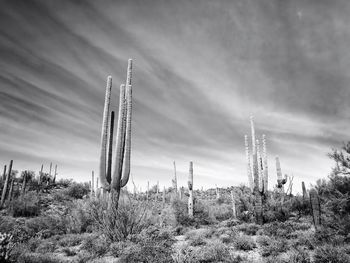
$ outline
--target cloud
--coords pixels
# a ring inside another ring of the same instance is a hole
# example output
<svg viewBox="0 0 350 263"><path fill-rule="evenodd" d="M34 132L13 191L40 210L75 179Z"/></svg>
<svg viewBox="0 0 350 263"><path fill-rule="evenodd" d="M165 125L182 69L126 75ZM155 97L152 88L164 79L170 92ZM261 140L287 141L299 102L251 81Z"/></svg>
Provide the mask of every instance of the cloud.
<svg viewBox="0 0 350 263"><path fill-rule="evenodd" d="M170 185L173 173L172 162L177 161L180 184L186 185L189 161L194 161L196 187L205 187L247 184L243 139L245 134L249 134L249 115L254 114L258 135L266 134L268 140L269 164L272 186L276 180L274 157L279 154L284 173L294 174L295 189L299 191L301 180L310 183L329 174L332 164L325 153L349 139L349 107L350 91L347 86L349 75L349 55L346 44L350 37L348 12L350 5L345 1L264 1L149 1L66 1L42 1L4 1L0 10L0 159L3 164L14 158L16 169L39 169L41 164L58 163L60 176L85 181L90 179L91 170L97 170L105 84L107 75L113 76L113 110L117 110L118 88L125 80L127 58L132 57L134 61L133 88L134 103L132 140L132 172L136 184L146 186L147 182Z"/></svg>

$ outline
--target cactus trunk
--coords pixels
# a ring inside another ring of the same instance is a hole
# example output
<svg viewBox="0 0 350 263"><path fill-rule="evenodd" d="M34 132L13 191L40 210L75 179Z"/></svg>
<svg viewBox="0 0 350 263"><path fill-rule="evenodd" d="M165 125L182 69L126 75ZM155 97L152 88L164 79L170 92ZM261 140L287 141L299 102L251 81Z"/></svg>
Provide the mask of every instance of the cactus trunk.
<svg viewBox="0 0 350 263"><path fill-rule="evenodd" d="M176 169L176 165L175 161L173 161L174 169L174 177L173 181L174 195L175 197L177 194L177 189L178 191L177 186L177 176Z"/></svg>
<svg viewBox="0 0 350 263"><path fill-rule="evenodd" d="M94 195L94 171L92 171L91 178L92 178L91 183L91 190L90 188L91 194L90 192L92 198Z"/></svg>
<svg viewBox="0 0 350 263"><path fill-rule="evenodd" d="M106 177L107 181L110 185L111 181L112 165L112 160L113 142L114 122L114 111L111 112L110 123L109 138L108 153L107 168L107 172Z"/></svg>
<svg viewBox="0 0 350 263"><path fill-rule="evenodd" d="M4 165L4 170L3 171L2 178L3 184L5 182L6 176L6 170L7 166L5 165Z"/></svg>
<svg viewBox="0 0 350 263"><path fill-rule="evenodd" d="M4 204L7 192L8 185L10 178L12 170L13 160L11 160L10 163L8 172L6 176L5 181L3 188L1 199L0 206L0 208L2 208Z"/></svg>
<svg viewBox="0 0 350 263"><path fill-rule="evenodd" d="M266 140L266 136L264 135L262 135L262 144L263 150L262 148L263 153L262 154L263 164L264 182L264 193L267 194L268 188L268 166L267 153Z"/></svg>
<svg viewBox="0 0 350 263"><path fill-rule="evenodd" d="M236 205L235 201L234 194L233 190L231 190L232 207L233 217L235 220L237 216L236 211Z"/></svg>
<svg viewBox="0 0 350 263"><path fill-rule="evenodd" d="M316 229L318 229L321 225L321 211L320 202L318 194L316 190L312 189L309 194L310 196L311 209L312 211L313 221Z"/></svg>
<svg viewBox="0 0 350 263"><path fill-rule="evenodd" d="M303 199L304 203L307 197L307 193L306 189L305 184L306 183L302 182L302 189Z"/></svg>
<svg viewBox="0 0 350 263"><path fill-rule="evenodd" d="M194 211L193 205L194 207L193 196L193 162L190 162L189 171L189 176L188 185L189 191L188 208L188 213L190 218L193 218L194 213L193 209Z"/></svg>
<svg viewBox="0 0 350 263"><path fill-rule="evenodd" d="M250 159L249 146L248 137L249 136L245 135L245 151L246 155L247 169L247 174L248 178L249 186L252 192L254 190L254 186L252 174L252 169Z"/></svg>
<svg viewBox="0 0 350 263"><path fill-rule="evenodd" d="M8 197L8 201L11 202L13 193L14 181L14 177L11 181L9 193Z"/></svg>

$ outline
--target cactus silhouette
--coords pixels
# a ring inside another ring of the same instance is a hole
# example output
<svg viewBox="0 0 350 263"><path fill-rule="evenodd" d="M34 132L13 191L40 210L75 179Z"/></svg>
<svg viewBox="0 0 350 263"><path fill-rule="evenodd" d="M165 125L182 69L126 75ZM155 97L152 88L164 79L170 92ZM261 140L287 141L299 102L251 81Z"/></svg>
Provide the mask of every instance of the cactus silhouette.
<svg viewBox="0 0 350 263"><path fill-rule="evenodd" d="M321 225L321 211L320 202L318 194L316 190L312 189L309 194L310 196L310 201L312 213L314 225L317 230Z"/></svg>

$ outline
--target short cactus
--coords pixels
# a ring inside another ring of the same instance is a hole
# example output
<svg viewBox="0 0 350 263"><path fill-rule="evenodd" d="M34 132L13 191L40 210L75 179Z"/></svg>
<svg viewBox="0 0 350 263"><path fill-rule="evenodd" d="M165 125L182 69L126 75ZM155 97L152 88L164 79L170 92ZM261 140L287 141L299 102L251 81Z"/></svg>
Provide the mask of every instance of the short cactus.
<svg viewBox="0 0 350 263"><path fill-rule="evenodd" d="M11 160L4 184L0 203L0 207L1 209L4 205L5 200L7 192L9 182L12 171L13 160Z"/></svg>

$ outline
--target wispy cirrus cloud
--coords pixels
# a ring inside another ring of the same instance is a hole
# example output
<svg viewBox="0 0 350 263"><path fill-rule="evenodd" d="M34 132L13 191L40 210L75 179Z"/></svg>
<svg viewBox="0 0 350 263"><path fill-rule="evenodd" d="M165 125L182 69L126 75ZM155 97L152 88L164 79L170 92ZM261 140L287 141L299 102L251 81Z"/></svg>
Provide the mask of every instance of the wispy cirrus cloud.
<svg viewBox="0 0 350 263"><path fill-rule="evenodd" d="M145 186L147 181L169 185L171 181L173 160L177 161L180 183L185 184L189 161L195 161L195 187L224 186L246 182L243 136L249 132L249 115L254 113L258 134L267 134L271 180L275 180L274 156L280 155L283 172L295 175L295 182L297 191L302 180L309 183L328 174L332 165L326 154L330 149L349 139L349 107L350 91L348 87L350 54L346 51L350 34L348 13L350 6L345 0L331 1L220 1L140 1L32 1L2 1L0 12L0 158L2 164L14 158L16 169L39 169L41 164L58 163L60 175L82 181L90 179L91 170L97 170L101 121L106 76L113 75L113 100L118 102L118 87L125 79L126 60L131 56L134 60L134 111L133 116L132 171L136 184Z"/></svg>

